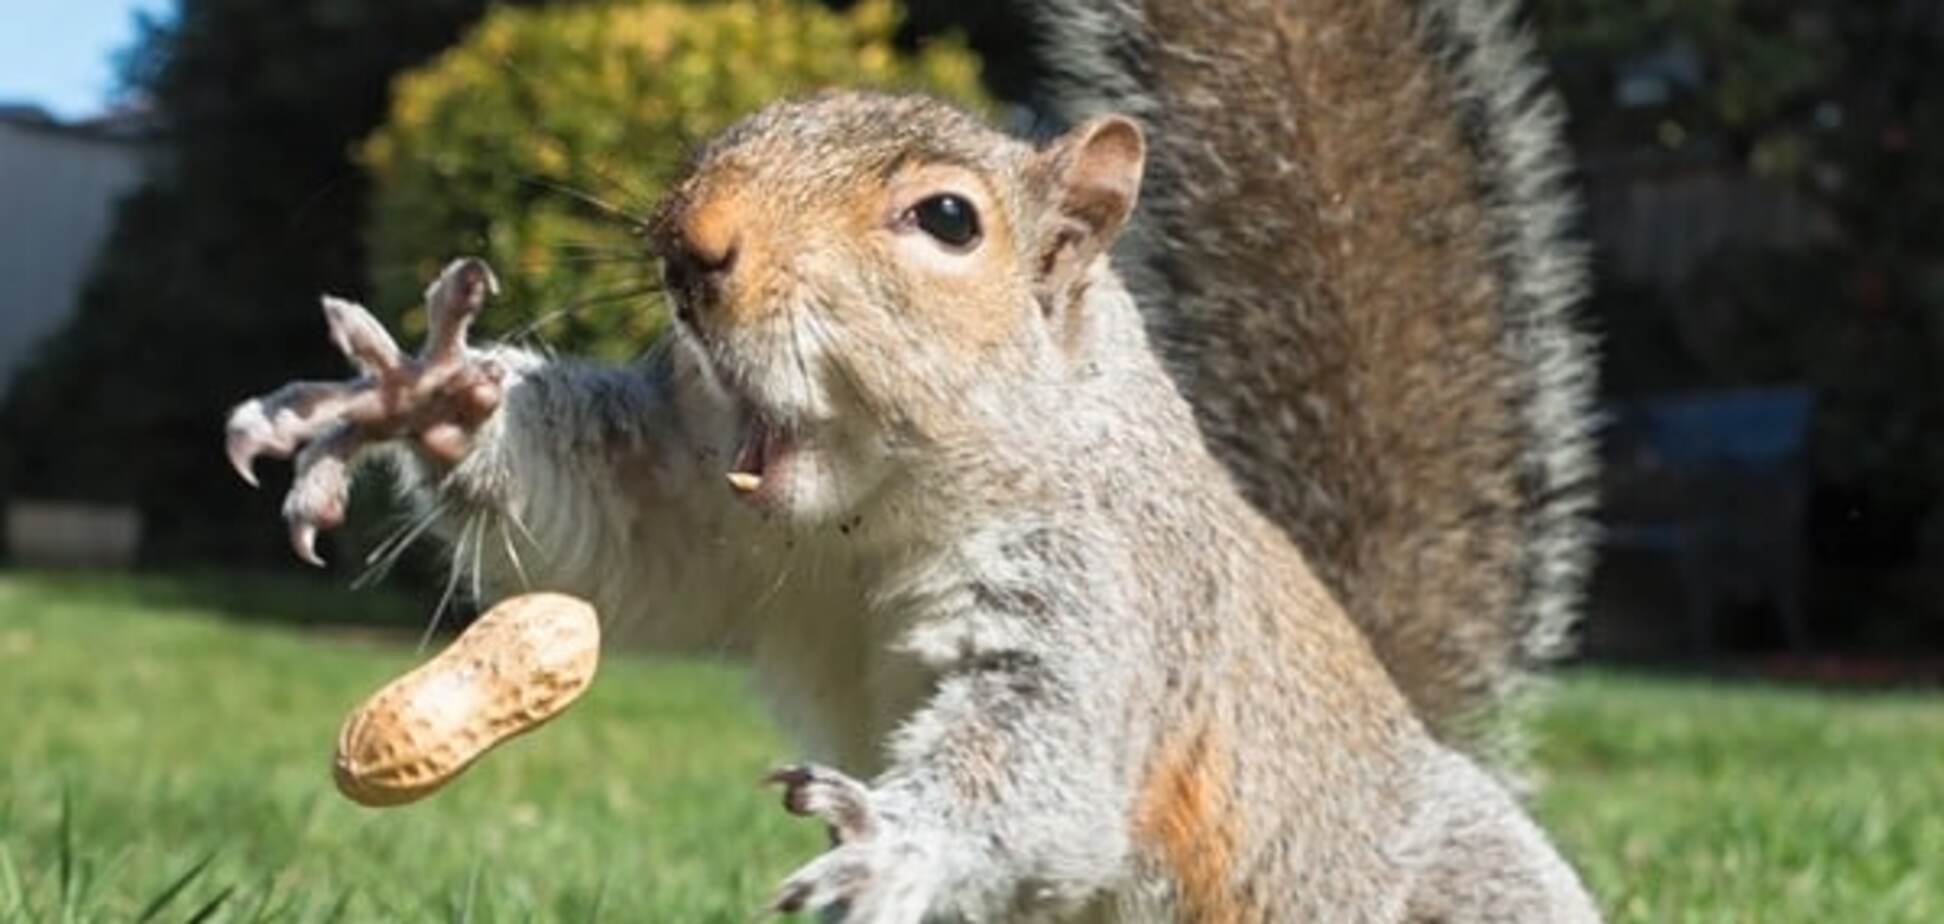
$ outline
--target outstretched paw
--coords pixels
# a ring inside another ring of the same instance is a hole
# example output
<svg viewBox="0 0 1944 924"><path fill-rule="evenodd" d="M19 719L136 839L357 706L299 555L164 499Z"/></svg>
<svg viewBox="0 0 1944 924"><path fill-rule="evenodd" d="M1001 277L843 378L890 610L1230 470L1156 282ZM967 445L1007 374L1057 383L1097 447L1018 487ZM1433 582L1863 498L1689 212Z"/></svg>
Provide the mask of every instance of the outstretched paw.
<svg viewBox="0 0 1944 924"><path fill-rule="evenodd" d="M939 838L904 828L896 818L878 810L869 787L833 769L812 765L799 765L776 770L766 780L783 786L783 806L793 814L820 819L831 828L833 848L792 874L780 887L770 907L780 913L814 912L824 921L854 924L919 924L933 908L938 888Z"/></svg>
<svg viewBox="0 0 1944 924"><path fill-rule="evenodd" d="M410 437L422 453L445 463L457 462L469 448L472 434L497 408L503 395L503 372L494 362L468 360L465 346L466 332L488 296L498 291L498 281L484 261L467 257L451 262L426 292L429 334L419 358L406 357L379 320L359 304L328 296L321 300L331 340L361 374L356 379L338 382L298 381L234 407L226 423L225 446L230 464L249 485L258 485L254 463L258 457L296 458L294 480L282 506L296 554L308 563L323 565L315 547L318 532L342 524L348 502L352 464L359 451L377 442Z"/></svg>

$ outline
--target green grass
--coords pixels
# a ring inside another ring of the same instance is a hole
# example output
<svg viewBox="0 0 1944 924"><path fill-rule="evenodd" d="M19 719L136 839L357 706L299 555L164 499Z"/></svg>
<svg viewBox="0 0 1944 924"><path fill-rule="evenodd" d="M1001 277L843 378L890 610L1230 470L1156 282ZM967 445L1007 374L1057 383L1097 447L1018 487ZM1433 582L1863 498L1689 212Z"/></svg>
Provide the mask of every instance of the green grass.
<svg viewBox="0 0 1944 924"><path fill-rule="evenodd" d="M1540 804L1542 818L1589 880L1613 919L1646 922L1944 922L1944 696L1932 694L1850 694L1603 676L1578 676L1560 684L1539 724L1542 760L1550 776Z"/></svg>
<svg viewBox="0 0 1944 924"><path fill-rule="evenodd" d="M783 814L754 780L789 751L750 703L735 669L687 660L610 655L586 700L548 729L504 747L438 796L406 809L371 811L344 802L331 787L326 762L340 716L365 693L414 659L410 646L339 630L298 630L239 618L265 612L315 614L412 605L387 597L348 597L285 584L0 575L0 921L165 921L753 921L775 881L822 846L820 832ZM1944 910L1944 696L1847 696L1585 674L1562 681L1537 728L1549 779L1541 812L1617 921L1941 921Z"/></svg>
<svg viewBox="0 0 1944 924"><path fill-rule="evenodd" d="M782 877L821 847L821 832L784 814L756 781L787 750L760 719L735 671L716 665L640 657L608 657L598 681L574 710L547 728L502 748L436 797L406 808L376 811L339 798L329 779L328 760L340 718L367 693L413 660L412 645L237 621L185 603L192 595L167 582L0 576L0 921L133 920L184 874L208 862L154 920L178 922L225 894L211 921L536 920L751 921ZM266 599L266 609L283 609L290 601Z"/></svg>

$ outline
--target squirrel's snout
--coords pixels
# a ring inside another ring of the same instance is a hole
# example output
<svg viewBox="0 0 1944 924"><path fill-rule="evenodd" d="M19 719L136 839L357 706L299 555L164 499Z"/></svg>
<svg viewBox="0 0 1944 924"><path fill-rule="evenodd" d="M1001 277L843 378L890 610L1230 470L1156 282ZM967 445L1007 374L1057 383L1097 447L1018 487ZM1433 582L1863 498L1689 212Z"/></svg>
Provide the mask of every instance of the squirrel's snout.
<svg viewBox="0 0 1944 924"><path fill-rule="evenodd" d="M683 234L664 256L664 277L679 316L685 323L694 324L696 307L717 303L721 299L724 282L734 269L740 250L733 239L713 250L698 246L693 238Z"/></svg>
<svg viewBox="0 0 1944 924"><path fill-rule="evenodd" d="M746 234L756 223L747 197L737 191L737 187L703 183L667 199L659 221L659 246L664 262L664 276L679 318L692 326L700 311L714 311L729 306L732 278L740 269L747 275Z"/></svg>

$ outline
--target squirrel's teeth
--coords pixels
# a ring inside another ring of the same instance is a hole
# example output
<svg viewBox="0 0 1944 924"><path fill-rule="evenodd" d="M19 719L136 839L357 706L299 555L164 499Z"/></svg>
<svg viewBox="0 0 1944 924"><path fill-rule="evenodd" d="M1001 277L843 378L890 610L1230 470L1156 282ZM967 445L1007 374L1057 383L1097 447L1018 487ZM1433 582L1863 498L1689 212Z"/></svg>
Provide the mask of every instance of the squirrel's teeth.
<svg viewBox="0 0 1944 924"><path fill-rule="evenodd" d="M763 480L761 476L750 472L742 471L730 471L726 476L729 483L736 491L746 494L755 492L760 489Z"/></svg>

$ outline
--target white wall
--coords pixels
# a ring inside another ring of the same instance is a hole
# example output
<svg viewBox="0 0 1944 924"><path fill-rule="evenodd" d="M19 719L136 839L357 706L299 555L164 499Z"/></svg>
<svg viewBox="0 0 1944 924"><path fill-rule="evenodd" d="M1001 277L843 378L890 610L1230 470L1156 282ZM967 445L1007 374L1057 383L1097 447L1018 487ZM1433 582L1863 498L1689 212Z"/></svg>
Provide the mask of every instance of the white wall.
<svg viewBox="0 0 1944 924"><path fill-rule="evenodd" d="M114 203L141 178L145 148L139 143L70 129L0 122L0 396L5 394L17 370L42 340L70 316L98 249L112 225Z"/></svg>

